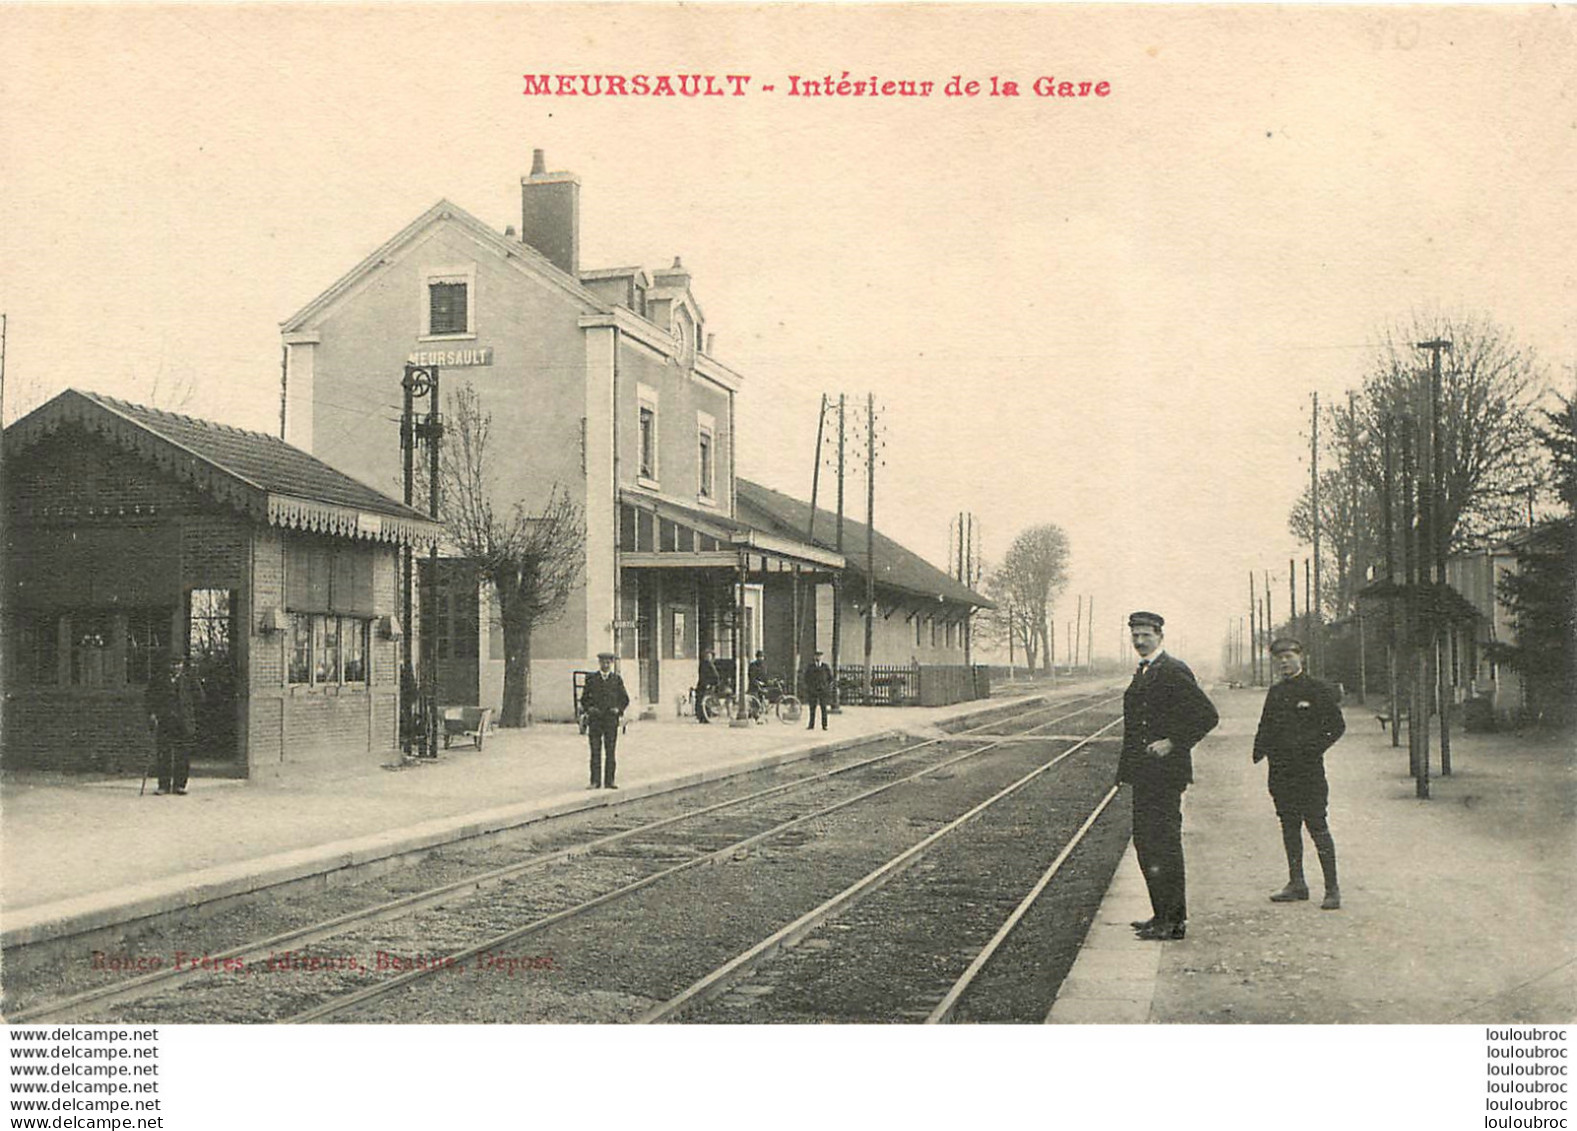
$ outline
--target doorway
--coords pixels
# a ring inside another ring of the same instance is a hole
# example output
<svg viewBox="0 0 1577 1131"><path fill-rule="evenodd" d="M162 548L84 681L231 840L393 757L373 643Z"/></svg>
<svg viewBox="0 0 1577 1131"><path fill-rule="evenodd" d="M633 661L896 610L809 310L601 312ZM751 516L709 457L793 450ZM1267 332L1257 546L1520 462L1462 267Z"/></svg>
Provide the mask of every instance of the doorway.
<svg viewBox="0 0 1577 1131"><path fill-rule="evenodd" d="M236 631L234 591L226 589L193 589L188 593L186 627L187 662L199 688L192 754L194 762L213 762L232 767L239 761L237 673L235 647Z"/></svg>

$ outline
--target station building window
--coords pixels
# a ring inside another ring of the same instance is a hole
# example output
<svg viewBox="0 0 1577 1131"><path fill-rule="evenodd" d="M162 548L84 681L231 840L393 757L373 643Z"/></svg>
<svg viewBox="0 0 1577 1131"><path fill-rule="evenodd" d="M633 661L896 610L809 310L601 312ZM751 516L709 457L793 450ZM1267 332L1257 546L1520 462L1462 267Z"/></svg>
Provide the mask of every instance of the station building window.
<svg viewBox="0 0 1577 1131"><path fill-rule="evenodd" d="M368 642L372 623L370 618L345 617L291 613L289 648L288 679L291 684L316 686L365 683L368 679Z"/></svg>
<svg viewBox="0 0 1577 1131"><path fill-rule="evenodd" d="M59 618L52 614L29 613L20 615L15 622L17 626L16 644L12 656L12 677L19 686L51 686L59 683Z"/></svg>
<svg viewBox="0 0 1577 1131"><path fill-rule="evenodd" d="M372 586L373 558L371 550L360 546L335 546L321 543L301 542L286 548L286 602L289 615L287 682L297 685L326 685L367 682L369 675L369 641L373 612ZM193 626L197 624L194 590Z"/></svg>
<svg viewBox="0 0 1577 1131"><path fill-rule="evenodd" d="M73 686L100 687L122 682L113 678L111 649L115 637L112 613L100 610L75 612L70 615L71 667L71 682Z"/></svg>
<svg viewBox="0 0 1577 1131"><path fill-rule="evenodd" d="M172 610L168 608L129 609L125 616L125 680L126 684L146 686L152 677L160 674L157 666L169 647Z"/></svg>
<svg viewBox="0 0 1577 1131"><path fill-rule="evenodd" d="M704 413L697 413L698 470L698 497L703 500L712 501L716 496L715 470L716 434L714 418Z"/></svg>
<svg viewBox="0 0 1577 1131"><path fill-rule="evenodd" d="M638 477L651 486L657 486L660 477L658 413L659 405L657 391L642 384L638 389Z"/></svg>
<svg viewBox="0 0 1577 1131"><path fill-rule="evenodd" d="M421 337L428 338L475 336L475 266L431 269L424 274L421 313Z"/></svg>

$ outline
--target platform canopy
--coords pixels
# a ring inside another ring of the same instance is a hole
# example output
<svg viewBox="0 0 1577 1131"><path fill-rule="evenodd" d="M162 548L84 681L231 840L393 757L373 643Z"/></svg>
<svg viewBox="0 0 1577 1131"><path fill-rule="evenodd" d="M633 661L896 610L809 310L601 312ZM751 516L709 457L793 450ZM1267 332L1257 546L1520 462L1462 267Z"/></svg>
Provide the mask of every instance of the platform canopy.
<svg viewBox="0 0 1577 1131"><path fill-rule="evenodd" d="M151 463L208 496L269 525L364 540L425 545L439 538L440 528L431 518L344 474L277 437L118 400L98 394L67 389L5 430L5 458L10 459L65 427L80 427Z"/></svg>
<svg viewBox="0 0 1577 1131"><path fill-rule="evenodd" d="M749 572L808 571L814 573L828 573L844 569L844 558L839 554L723 514L688 506L644 492L620 491L620 565L632 568L739 568L742 563Z"/></svg>
<svg viewBox="0 0 1577 1131"><path fill-rule="evenodd" d="M1445 623L1469 623L1482 617L1482 613L1453 587L1446 583L1432 581L1409 584L1383 577L1361 589L1357 595L1360 601L1388 603L1405 602L1413 612L1426 618L1439 620Z"/></svg>

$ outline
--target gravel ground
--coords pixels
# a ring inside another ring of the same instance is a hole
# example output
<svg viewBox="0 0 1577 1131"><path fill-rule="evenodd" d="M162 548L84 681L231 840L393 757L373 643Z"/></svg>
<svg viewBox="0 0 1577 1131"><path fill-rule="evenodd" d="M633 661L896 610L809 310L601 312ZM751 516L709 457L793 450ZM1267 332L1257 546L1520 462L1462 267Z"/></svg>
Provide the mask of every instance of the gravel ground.
<svg viewBox="0 0 1577 1131"><path fill-rule="evenodd" d="M631 802L612 810L602 809L553 819L519 829L509 835L479 838L404 858L400 866L382 873L360 872L354 882L299 885L285 891L265 892L215 911L163 917L145 924L118 944L52 952L45 961L7 953L3 1007L4 1013L137 977L153 960L166 967L211 955L512 864L529 856L551 854L607 835L764 789L799 777L899 749L901 742L890 739L830 755ZM209 976L207 971L195 970L197 981Z"/></svg>
<svg viewBox="0 0 1577 1131"><path fill-rule="evenodd" d="M747 981L684 1018L694 1022L902 1022L923 1020L940 1001L1109 788L1115 771L1115 744L1105 743L1086 749L1030 783L942 841L915 866L748 977ZM973 987L962 1002L985 998L978 1020L1016 1020L1047 1009L1057 987L1016 970ZM1027 953L1052 959L1064 975L1084 933L1080 931L1042 932L1023 947ZM1089 907L1063 905L1086 923L1105 886L1086 883L1073 887ZM1041 897L1042 909L1063 892L1060 883ZM1064 866L1088 870L1089 856Z"/></svg>
<svg viewBox="0 0 1577 1131"><path fill-rule="evenodd" d="M627 841L593 859L578 858L434 909L346 932L339 937L246 967L197 971L175 990L104 1011L96 1020L198 1022L276 1019L448 953L724 844L829 800L870 787L871 780L891 780L938 756L934 749L894 759L891 766L861 771L734 813L727 812ZM892 740L839 755L628 804L615 810L547 822L505 845L494 839L430 853L418 868L400 870L361 884L260 899L187 926L159 927L137 941L137 954L200 956L432 886L690 809L854 760L899 747ZM565 954L584 954L596 969L596 949L527 937L525 949L472 962L467 980L446 972L431 983L451 1003L465 997L455 989L486 973L488 986L505 983L564 985ZM80 961L57 964L8 983L8 1006L73 992L122 975ZM704 874L730 870L707 867L681 878L674 906L707 907L722 937L734 937L728 925L751 904L751 896L718 906L707 894ZM760 861L807 844L812 834L795 830L742 858ZM587 985L573 1019L604 1019L610 1008L600 988ZM1037 725L1067 709L1042 709L990 729L1002 732ZM846 814L845 823L863 839L871 832L865 808ZM486 1009L487 1019L520 1020L518 1012L504 1017ZM644 934L640 914L634 915L633 938ZM949 740L949 752L968 749L967 741ZM467 1015L418 1018L440 1020L479 1019ZM841 874L833 860L822 869L826 875ZM1058 732L1083 720L1071 719L1056 726Z"/></svg>
<svg viewBox="0 0 1577 1131"><path fill-rule="evenodd" d="M530 952L551 955L553 963L519 976L440 976L361 1009L344 1019L357 1022L602 1022L628 1019L675 994L1015 779L1066 742L1011 743L953 770L911 783L861 805L815 821L715 866L689 871L589 914L531 936ZM1097 774L1109 783L1110 766Z"/></svg>

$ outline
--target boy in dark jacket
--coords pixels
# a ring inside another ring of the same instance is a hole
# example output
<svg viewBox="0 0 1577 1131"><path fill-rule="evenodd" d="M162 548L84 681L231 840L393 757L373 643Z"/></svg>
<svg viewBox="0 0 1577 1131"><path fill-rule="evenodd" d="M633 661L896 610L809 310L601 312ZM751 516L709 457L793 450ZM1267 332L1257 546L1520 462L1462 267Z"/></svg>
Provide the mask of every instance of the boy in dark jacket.
<svg viewBox="0 0 1577 1131"><path fill-rule="evenodd" d="M1308 900L1309 891L1303 872L1303 828L1307 826L1321 865L1325 887L1322 910L1339 910L1340 900L1334 843L1327 822L1328 787L1322 755L1344 734L1345 725L1335 688L1304 673L1302 642L1290 637L1273 640L1270 650L1283 676L1267 693L1253 747L1253 762L1269 759L1268 786L1281 827L1288 868L1288 884L1269 898L1276 903Z"/></svg>

